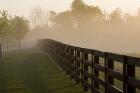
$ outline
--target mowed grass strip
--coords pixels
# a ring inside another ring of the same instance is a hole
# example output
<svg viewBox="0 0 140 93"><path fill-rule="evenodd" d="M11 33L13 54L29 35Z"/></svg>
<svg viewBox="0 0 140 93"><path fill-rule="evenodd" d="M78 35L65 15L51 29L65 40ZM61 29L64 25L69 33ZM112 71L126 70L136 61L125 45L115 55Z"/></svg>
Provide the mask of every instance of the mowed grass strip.
<svg viewBox="0 0 140 93"><path fill-rule="evenodd" d="M0 64L1 69L2 73L0 73L1 77L0 78L1 83L0 84L0 93L83 93L83 92L82 88L78 85L74 84L76 83L74 82L66 76L55 62L53 62L53 60L45 54L42 53L37 50L23 50L21 51L15 51L6 53L3 58Z"/></svg>

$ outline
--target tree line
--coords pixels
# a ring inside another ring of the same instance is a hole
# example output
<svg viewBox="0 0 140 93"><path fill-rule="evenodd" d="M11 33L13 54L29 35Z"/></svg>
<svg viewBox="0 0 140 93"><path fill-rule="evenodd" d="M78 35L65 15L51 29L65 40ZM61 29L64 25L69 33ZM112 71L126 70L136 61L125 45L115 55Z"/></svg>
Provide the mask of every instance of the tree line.
<svg viewBox="0 0 140 93"><path fill-rule="evenodd" d="M137 14L133 16L128 14L123 14L123 12L118 8L113 11L109 14L104 11L97 6L94 6L85 4L83 0L73 0L73 1L69 10L68 10L61 12L58 13L53 11L44 11L46 10L39 7L32 9L30 18L32 26L33 29L37 31L43 30L56 31L77 31L81 31L86 30L91 31L98 30L101 28L114 27L114 29L119 27L120 26L135 28L136 28L140 27L138 25L140 22L140 9L138 9L138 13Z"/></svg>
<svg viewBox="0 0 140 93"><path fill-rule="evenodd" d="M71 6L69 10L67 10L58 13L54 11L47 11L47 10L40 7L33 8L31 11L31 13L28 20L24 17L18 16L11 17L6 10L0 11L0 39L2 44L8 49L8 45L9 41L13 40L18 41L18 47L20 50L20 45L21 41L25 36L29 30L34 31L63 31L68 32L75 31L79 31L79 33L83 31L91 32L95 32L95 34L92 33L93 36L96 35L96 32L103 31L112 31L112 32L117 30L118 31L127 31L132 30L130 31L135 31L140 29L139 25L140 23L140 12L139 8L138 11L137 15L132 16L132 15L122 13L121 9L118 8L113 11L109 14L104 11L97 6L94 6L85 4L83 0L73 0L73 1L70 6Z"/></svg>
<svg viewBox="0 0 140 93"><path fill-rule="evenodd" d="M6 47L7 51L9 47L8 46L9 42L14 41L18 41L18 49L20 49L21 45L21 40L25 37L26 33L30 30L29 23L29 22L26 18L19 16L17 16L11 17L6 10L2 10L1 12L0 10L0 39L3 49L5 49Z"/></svg>
<svg viewBox="0 0 140 93"><path fill-rule="evenodd" d="M97 29L107 27L111 27L113 26L115 30L115 27L122 26L122 25L125 26L127 25L129 27L136 28L140 27L137 25L140 24L140 13L139 9L137 15L133 16L132 16L128 14L123 14L121 10L121 9L118 8L113 11L111 12L113 13L108 14L104 11L103 11L97 6L91 6L84 3L83 0L74 0L71 5L71 6L70 10L65 11L60 13L50 12L50 20L53 24L52 29L55 30L66 30L64 31L75 30L80 31L84 30L88 30L93 31Z"/></svg>

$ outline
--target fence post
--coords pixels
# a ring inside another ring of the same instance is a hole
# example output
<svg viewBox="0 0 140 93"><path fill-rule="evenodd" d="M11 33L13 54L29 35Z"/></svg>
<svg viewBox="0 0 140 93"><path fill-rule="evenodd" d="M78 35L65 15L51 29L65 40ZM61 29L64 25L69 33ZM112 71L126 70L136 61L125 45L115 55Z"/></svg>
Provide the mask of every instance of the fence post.
<svg viewBox="0 0 140 93"><path fill-rule="evenodd" d="M69 67L69 49L67 45L66 50L66 75L69 75L70 74Z"/></svg>
<svg viewBox="0 0 140 93"><path fill-rule="evenodd" d="M74 69L73 67L74 73L74 78L76 83L77 81L77 64L76 57L77 55L76 54L77 50L76 52L76 47L74 47Z"/></svg>
<svg viewBox="0 0 140 93"><path fill-rule="evenodd" d="M60 49L61 53L60 57L61 55L61 59L62 63L61 61L63 71L65 71L65 67L66 69L64 58L65 60L64 50L65 52L64 46L61 42L61 48Z"/></svg>
<svg viewBox="0 0 140 93"><path fill-rule="evenodd" d="M131 65L127 64L127 77L133 77L134 79L135 75L135 65ZM136 93L136 91L135 87L130 85L127 83L127 93Z"/></svg>
<svg viewBox="0 0 140 93"><path fill-rule="evenodd" d="M77 75L76 73L77 77L76 83L79 84L80 84L80 79L79 81L80 77L80 70L79 72L80 66L80 62L76 60L76 65ZM76 51L76 59L77 57L80 58L80 52L78 51Z"/></svg>
<svg viewBox="0 0 140 93"><path fill-rule="evenodd" d="M94 72L94 62L93 64L94 58L93 59L94 53L94 51L92 49L92 82L91 83L92 93L94 93L94 87L93 89L94 82L93 84L94 80L93 78Z"/></svg>
<svg viewBox="0 0 140 93"><path fill-rule="evenodd" d="M58 59L59 59L58 54L59 56L59 50L58 52L59 48L58 50L59 47L57 41L56 44L56 59L60 67L60 63Z"/></svg>
<svg viewBox="0 0 140 93"><path fill-rule="evenodd" d="M126 88L127 90L127 58L128 57L124 56L123 69L123 93L127 93Z"/></svg>
<svg viewBox="0 0 140 93"><path fill-rule="evenodd" d="M81 85L83 88L83 80L84 82L83 75L83 70L84 72L83 66L83 62L84 58L83 47L82 49L81 60L82 58L81 67L82 71L81 72Z"/></svg>
<svg viewBox="0 0 140 93"><path fill-rule="evenodd" d="M87 84L84 84L89 82L88 81L88 76L84 73L83 73L84 75L83 74L84 78L84 82L83 81L84 85L84 91L88 91L88 87ZM84 68L83 67L84 71L83 72L87 72L88 74L88 65L85 64L83 60ZM88 60L88 53L84 53L84 60Z"/></svg>
<svg viewBox="0 0 140 93"><path fill-rule="evenodd" d="M0 43L0 58L2 58L2 45Z"/></svg>
<svg viewBox="0 0 140 93"><path fill-rule="evenodd" d="M62 70L64 71L63 65L62 54L62 48L61 50L62 47L60 42L59 44L59 60Z"/></svg>
<svg viewBox="0 0 140 93"><path fill-rule="evenodd" d="M63 53L62 57L63 61L64 70L66 73L66 57L65 53L66 49L65 51L65 45L63 45L62 50L62 55Z"/></svg>
<svg viewBox="0 0 140 93"><path fill-rule="evenodd" d="M53 52L54 58L56 61L56 43L54 41L53 48Z"/></svg>
<svg viewBox="0 0 140 93"><path fill-rule="evenodd" d="M70 69L70 78L73 79L74 77L73 73L74 74L73 72L75 70L73 69L74 63L74 56L73 58L74 54L74 50L70 47L70 65L69 63Z"/></svg>
<svg viewBox="0 0 140 93"><path fill-rule="evenodd" d="M109 59L107 59L107 65L108 69L112 69L113 71L114 67L114 61ZM108 76L108 71L107 73L107 80L108 82L106 83L113 85L114 85L114 78L110 76ZM107 91L108 89L108 93L111 93L108 88Z"/></svg>
<svg viewBox="0 0 140 93"><path fill-rule="evenodd" d="M109 92L108 91L108 76L107 72L108 74L107 68L108 70L107 61L107 53L105 51L105 58L104 63L105 61L104 65L105 63L105 93Z"/></svg>
<svg viewBox="0 0 140 93"><path fill-rule="evenodd" d="M56 58L59 65L61 67L59 60L59 46L57 41L56 44Z"/></svg>
<svg viewBox="0 0 140 93"><path fill-rule="evenodd" d="M99 64L99 57L94 55L94 63ZM98 82L94 81L94 88L99 89L99 85ZM98 77L99 77L99 71L95 69L94 70L94 75Z"/></svg>

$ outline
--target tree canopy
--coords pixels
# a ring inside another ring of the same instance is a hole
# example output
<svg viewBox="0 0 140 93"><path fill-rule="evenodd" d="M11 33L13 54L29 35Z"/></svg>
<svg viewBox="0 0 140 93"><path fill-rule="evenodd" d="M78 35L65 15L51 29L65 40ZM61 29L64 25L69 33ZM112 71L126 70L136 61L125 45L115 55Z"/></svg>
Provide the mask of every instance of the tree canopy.
<svg viewBox="0 0 140 93"><path fill-rule="evenodd" d="M8 12L4 10L0 11L0 40L3 45L3 47L5 43L12 40L22 40L29 30L30 29L29 25L28 20L23 17L17 16L13 17L9 16Z"/></svg>

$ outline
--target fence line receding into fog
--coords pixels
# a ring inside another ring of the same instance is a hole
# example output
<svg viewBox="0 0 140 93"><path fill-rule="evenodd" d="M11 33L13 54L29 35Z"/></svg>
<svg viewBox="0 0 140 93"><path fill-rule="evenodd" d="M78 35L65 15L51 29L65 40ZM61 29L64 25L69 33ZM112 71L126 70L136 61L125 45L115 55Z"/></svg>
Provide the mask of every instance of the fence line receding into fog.
<svg viewBox="0 0 140 93"><path fill-rule="evenodd" d="M136 93L140 88L140 82L139 78L136 78L136 68L139 68L140 66L140 58L139 58L128 56L112 53L99 51L97 50L90 49L77 47L69 45L56 41L48 39L42 39L38 41L38 45L40 49L41 49L52 57L60 66L66 73L66 74L70 76L70 78L75 80L76 82L76 84L80 84L83 87L84 91L92 91L92 93Z"/></svg>

